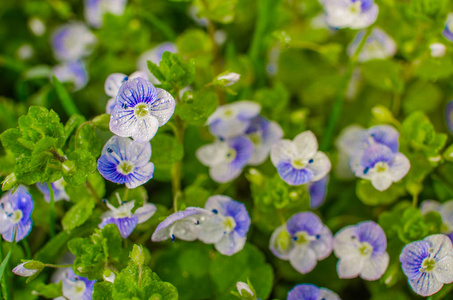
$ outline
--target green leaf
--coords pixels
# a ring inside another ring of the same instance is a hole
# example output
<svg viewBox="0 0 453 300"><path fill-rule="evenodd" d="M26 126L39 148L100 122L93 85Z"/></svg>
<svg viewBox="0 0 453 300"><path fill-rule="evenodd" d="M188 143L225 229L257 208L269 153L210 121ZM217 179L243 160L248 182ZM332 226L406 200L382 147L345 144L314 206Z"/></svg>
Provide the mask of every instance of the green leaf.
<svg viewBox="0 0 453 300"><path fill-rule="evenodd" d="M159 64L159 70L162 75L161 86L166 90L172 90L176 92L190 84L194 81L195 69L194 61L184 62L180 55L172 53L167 51L163 53L162 58Z"/></svg>
<svg viewBox="0 0 453 300"><path fill-rule="evenodd" d="M199 17L205 17L213 21L223 23L225 24L230 23L234 20L236 7L238 0L212 0L208 1L196 0L194 4L199 10Z"/></svg>
<svg viewBox="0 0 453 300"><path fill-rule="evenodd" d="M60 283L51 283L47 284L47 285L41 282L37 283L33 288L33 293L34 293L42 297L49 298L54 298L61 297L62 295L62 281L58 282Z"/></svg>
<svg viewBox="0 0 453 300"><path fill-rule="evenodd" d="M62 177L61 168L61 162L54 160L52 154L48 152L41 152L37 154L32 156L22 156L18 158L16 162L15 173L16 177L18 181L27 185L31 185L37 182L54 182Z"/></svg>
<svg viewBox="0 0 453 300"><path fill-rule="evenodd" d="M95 201L91 198L84 200L80 201L73 206L67 211L62 220L62 226L65 231L70 231L79 226L85 223L92 214L95 206Z"/></svg>
<svg viewBox="0 0 453 300"><path fill-rule="evenodd" d="M155 166L155 179L160 180L167 180L171 178L171 169L174 163L182 159L184 155L184 151L183 147L175 137L166 133L160 133L153 138L152 143L152 149L153 151L151 160Z"/></svg>
<svg viewBox="0 0 453 300"><path fill-rule="evenodd" d="M103 144L96 132L96 125L90 122L88 122L81 124L78 129L76 134L71 141L74 149L79 149L77 148L83 149L91 153L93 157L99 157L102 150Z"/></svg>
<svg viewBox="0 0 453 300"><path fill-rule="evenodd" d="M77 114L73 115L72 115L66 123L64 129L64 139L67 140L73 131L86 121L85 117Z"/></svg>
<svg viewBox="0 0 453 300"><path fill-rule="evenodd" d="M191 125L198 126L205 124L208 118L216 109L218 105L218 99L217 94L213 91L205 91L194 95L189 101L185 101L181 103L176 106L175 114L177 115L184 121Z"/></svg>
<svg viewBox="0 0 453 300"><path fill-rule="evenodd" d="M389 91L402 92L405 83L401 80L402 76L402 70L401 66L397 63L391 60L372 60L362 64L361 68L364 79L371 85L377 88L382 90Z"/></svg>
<svg viewBox="0 0 453 300"><path fill-rule="evenodd" d="M435 111L439 105L442 97L442 92L437 85L430 83L421 81L417 81L408 88L408 93L402 98L403 109L406 114L409 114L415 111L420 110L429 113ZM429 101L426 100L429 99Z"/></svg>
<svg viewBox="0 0 453 300"><path fill-rule="evenodd" d="M113 299L112 293L113 291L113 284L109 282L105 281L101 282L96 282L93 288L93 300L108 300Z"/></svg>
<svg viewBox="0 0 453 300"><path fill-rule="evenodd" d="M208 58L212 57L212 49L213 47L212 42L208 35L205 31L198 29L189 29L177 37L176 44L178 51L183 57L188 59L196 57L204 58Z"/></svg>
<svg viewBox="0 0 453 300"><path fill-rule="evenodd" d="M90 152L84 150L79 148L72 152L68 156L68 160L63 163L63 176L65 181L70 184L75 186L84 184L86 181L88 176L96 170L96 161Z"/></svg>
<svg viewBox="0 0 453 300"><path fill-rule="evenodd" d="M406 194L406 189L402 183L393 183L387 190L383 191L379 191L374 188L369 180L362 179L357 182L356 187L356 192L357 196L364 204L369 205L386 205L390 204L394 202L399 198Z"/></svg>
<svg viewBox="0 0 453 300"><path fill-rule="evenodd" d="M68 92L58 79L54 76L52 76L52 81L54 85L59 99L67 115L70 116L77 114L81 114L77 108Z"/></svg>
<svg viewBox="0 0 453 300"><path fill-rule="evenodd" d="M3 145L6 149L8 149L16 155L18 156L22 154L29 155L31 154L34 149L34 145L33 144L25 143L27 142L21 143L21 141L22 135L19 129L15 128L11 128L3 132L0 136L1 141Z"/></svg>
<svg viewBox="0 0 453 300"><path fill-rule="evenodd" d="M4 274L5 270L7 266L12 253L11 250L10 250L0 265L0 280L1 280Z"/></svg>

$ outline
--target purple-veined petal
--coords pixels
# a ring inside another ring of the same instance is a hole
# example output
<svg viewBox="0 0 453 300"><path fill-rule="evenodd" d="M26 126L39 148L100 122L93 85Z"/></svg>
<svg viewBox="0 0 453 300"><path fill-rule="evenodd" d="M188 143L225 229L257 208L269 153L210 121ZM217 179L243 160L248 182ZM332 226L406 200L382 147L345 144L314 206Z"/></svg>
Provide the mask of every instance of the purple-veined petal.
<svg viewBox="0 0 453 300"><path fill-rule="evenodd" d="M175 101L172 95L166 91L160 88L156 88L157 92L157 96L156 100L151 103L150 108L150 114L154 116L158 121L160 127L166 124L173 114L175 109Z"/></svg>
<svg viewBox="0 0 453 300"><path fill-rule="evenodd" d="M389 262L389 256L387 252L385 252L378 255L374 255L370 256L367 260L365 260L363 267L360 273L360 277L364 279L365 280L373 281L378 279L382 277L388 266Z"/></svg>
<svg viewBox="0 0 453 300"><path fill-rule="evenodd" d="M106 94L111 97L116 97L119 91L121 86L124 82L128 80L128 76L124 74L120 73L113 73L108 76L105 82L104 89Z"/></svg>
<svg viewBox="0 0 453 300"><path fill-rule="evenodd" d="M134 214L138 219L138 224L144 223L145 222L153 216L157 209L155 205L150 203L146 203L141 207L137 208Z"/></svg>

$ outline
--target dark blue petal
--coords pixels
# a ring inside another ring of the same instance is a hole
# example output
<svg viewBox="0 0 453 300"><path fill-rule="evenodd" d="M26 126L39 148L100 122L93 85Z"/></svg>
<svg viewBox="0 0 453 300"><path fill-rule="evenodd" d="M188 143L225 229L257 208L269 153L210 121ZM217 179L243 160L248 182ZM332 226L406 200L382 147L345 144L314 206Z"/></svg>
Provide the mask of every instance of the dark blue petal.
<svg viewBox="0 0 453 300"><path fill-rule="evenodd" d="M321 292L319 288L316 286L312 284L299 284L289 291L287 298L287 300L319 300L321 296Z"/></svg>
<svg viewBox="0 0 453 300"><path fill-rule="evenodd" d="M314 236L320 233L324 226L322 222L319 217L315 214L311 212L302 212L292 216L287 223L287 229L291 236L295 236L297 232L306 231L309 235Z"/></svg>
<svg viewBox="0 0 453 300"><path fill-rule="evenodd" d="M277 165L277 170L282 179L286 182L291 185L299 185L307 183L314 177L313 173L310 169L306 168L301 169L297 169L292 166L291 162L287 161L282 161Z"/></svg>
<svg viewBox="0 0 453 300"><path fill-rule="evenodd" d="M380 144L374 144L367 148L367 149L363 154L361 161L361 165L365 168L369 168L370 169L374 168L375 164L379 162L383 162L389 164L391 161L393 157L393 153L390 148L384 145Z"/></svg>

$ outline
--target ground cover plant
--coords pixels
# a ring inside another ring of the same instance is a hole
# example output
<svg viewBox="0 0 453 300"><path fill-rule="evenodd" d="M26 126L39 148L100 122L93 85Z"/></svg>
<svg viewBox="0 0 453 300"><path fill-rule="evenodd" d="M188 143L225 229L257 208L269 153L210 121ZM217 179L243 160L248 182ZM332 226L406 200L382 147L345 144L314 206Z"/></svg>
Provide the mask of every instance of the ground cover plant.
<svg viewBox="0 0 453 300"><path fill-rule="evenodd" d="M129 0L19 0L0 3L0 177L2 184L0 207L0 282L2 299L242 299L246 300L267 299L451 299L453 294L453 101L453 43L453 2L446 0Z"/></svg>

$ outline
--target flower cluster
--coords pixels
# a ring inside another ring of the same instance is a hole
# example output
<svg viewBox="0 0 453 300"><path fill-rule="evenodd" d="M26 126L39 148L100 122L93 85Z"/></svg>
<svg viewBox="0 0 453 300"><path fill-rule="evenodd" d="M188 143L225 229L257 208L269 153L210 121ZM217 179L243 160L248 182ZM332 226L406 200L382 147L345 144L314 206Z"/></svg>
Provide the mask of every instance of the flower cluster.
<svg viewBox="0 0 453 300"><path fill-rule="evenodd" d="M390 187L392 183L401 180L408 172L410 168L410 163L406 156L398 152L399 146L398 140L399 134L394 128L388 125L379 125L366 130L360 129L356 127L352 129L347 128L340 136L336 146L339 146L340 157L347 157L351 169L355 176L369 180L376 189L380 191L384 191Z"/></svg>
<svg viewBox="0 0 453 300"><path fill-rule="evenodd" d="M363 62L375 59L385 59L394 56L396 52L397 48L395 41L385 32L379 28L373 28L370 35L367 38L363 47L361 51L358 55L358 61ZM351 58L356 52L365 35L365 31L360 31L356 36L353 41L348 47L348 54Z"/></svg>
<svg viewBox="0 0 453 300"><path fill-rule="evenodd" d="M169 238L173 241L177 238L188 241L193 241L198 239L207 244L214 244L215 248L222 254L227 255L232 255L240 251L244 247L248 230L250 226L250 218L244 204L234 200L226 196L218 195L210 197L207 201L204 209L194 207L190 207L183 211L179 211L171 215L159 224L152 236L152 241L156 242L165 240Z"/></svg>
<svg viewBox="0 0 453 300"><path fill-rule="evenodd" d="M326 20L329 26L335 28L341 28L362 29L368 27L376 21L379 10L378 6L374 2L374 0L319 0L323 6L326 13Z"/></svg>
<svg viewBox="0 0 453 300"><path fill-rule="evenodd" d="M282 129L277 123L270 121L259 115L261 107L257 103L250 101L241 101L230 104L221 106L208 118L207 123L212 134L218 139L213 143L199 148L196 153L197 158L205 165L209 167L209 172L212 179L220 183L228 182L238 177L246 165L258 165L264 162L269 154L271 147L276 141L280 140L283 135Z"/></svg>

